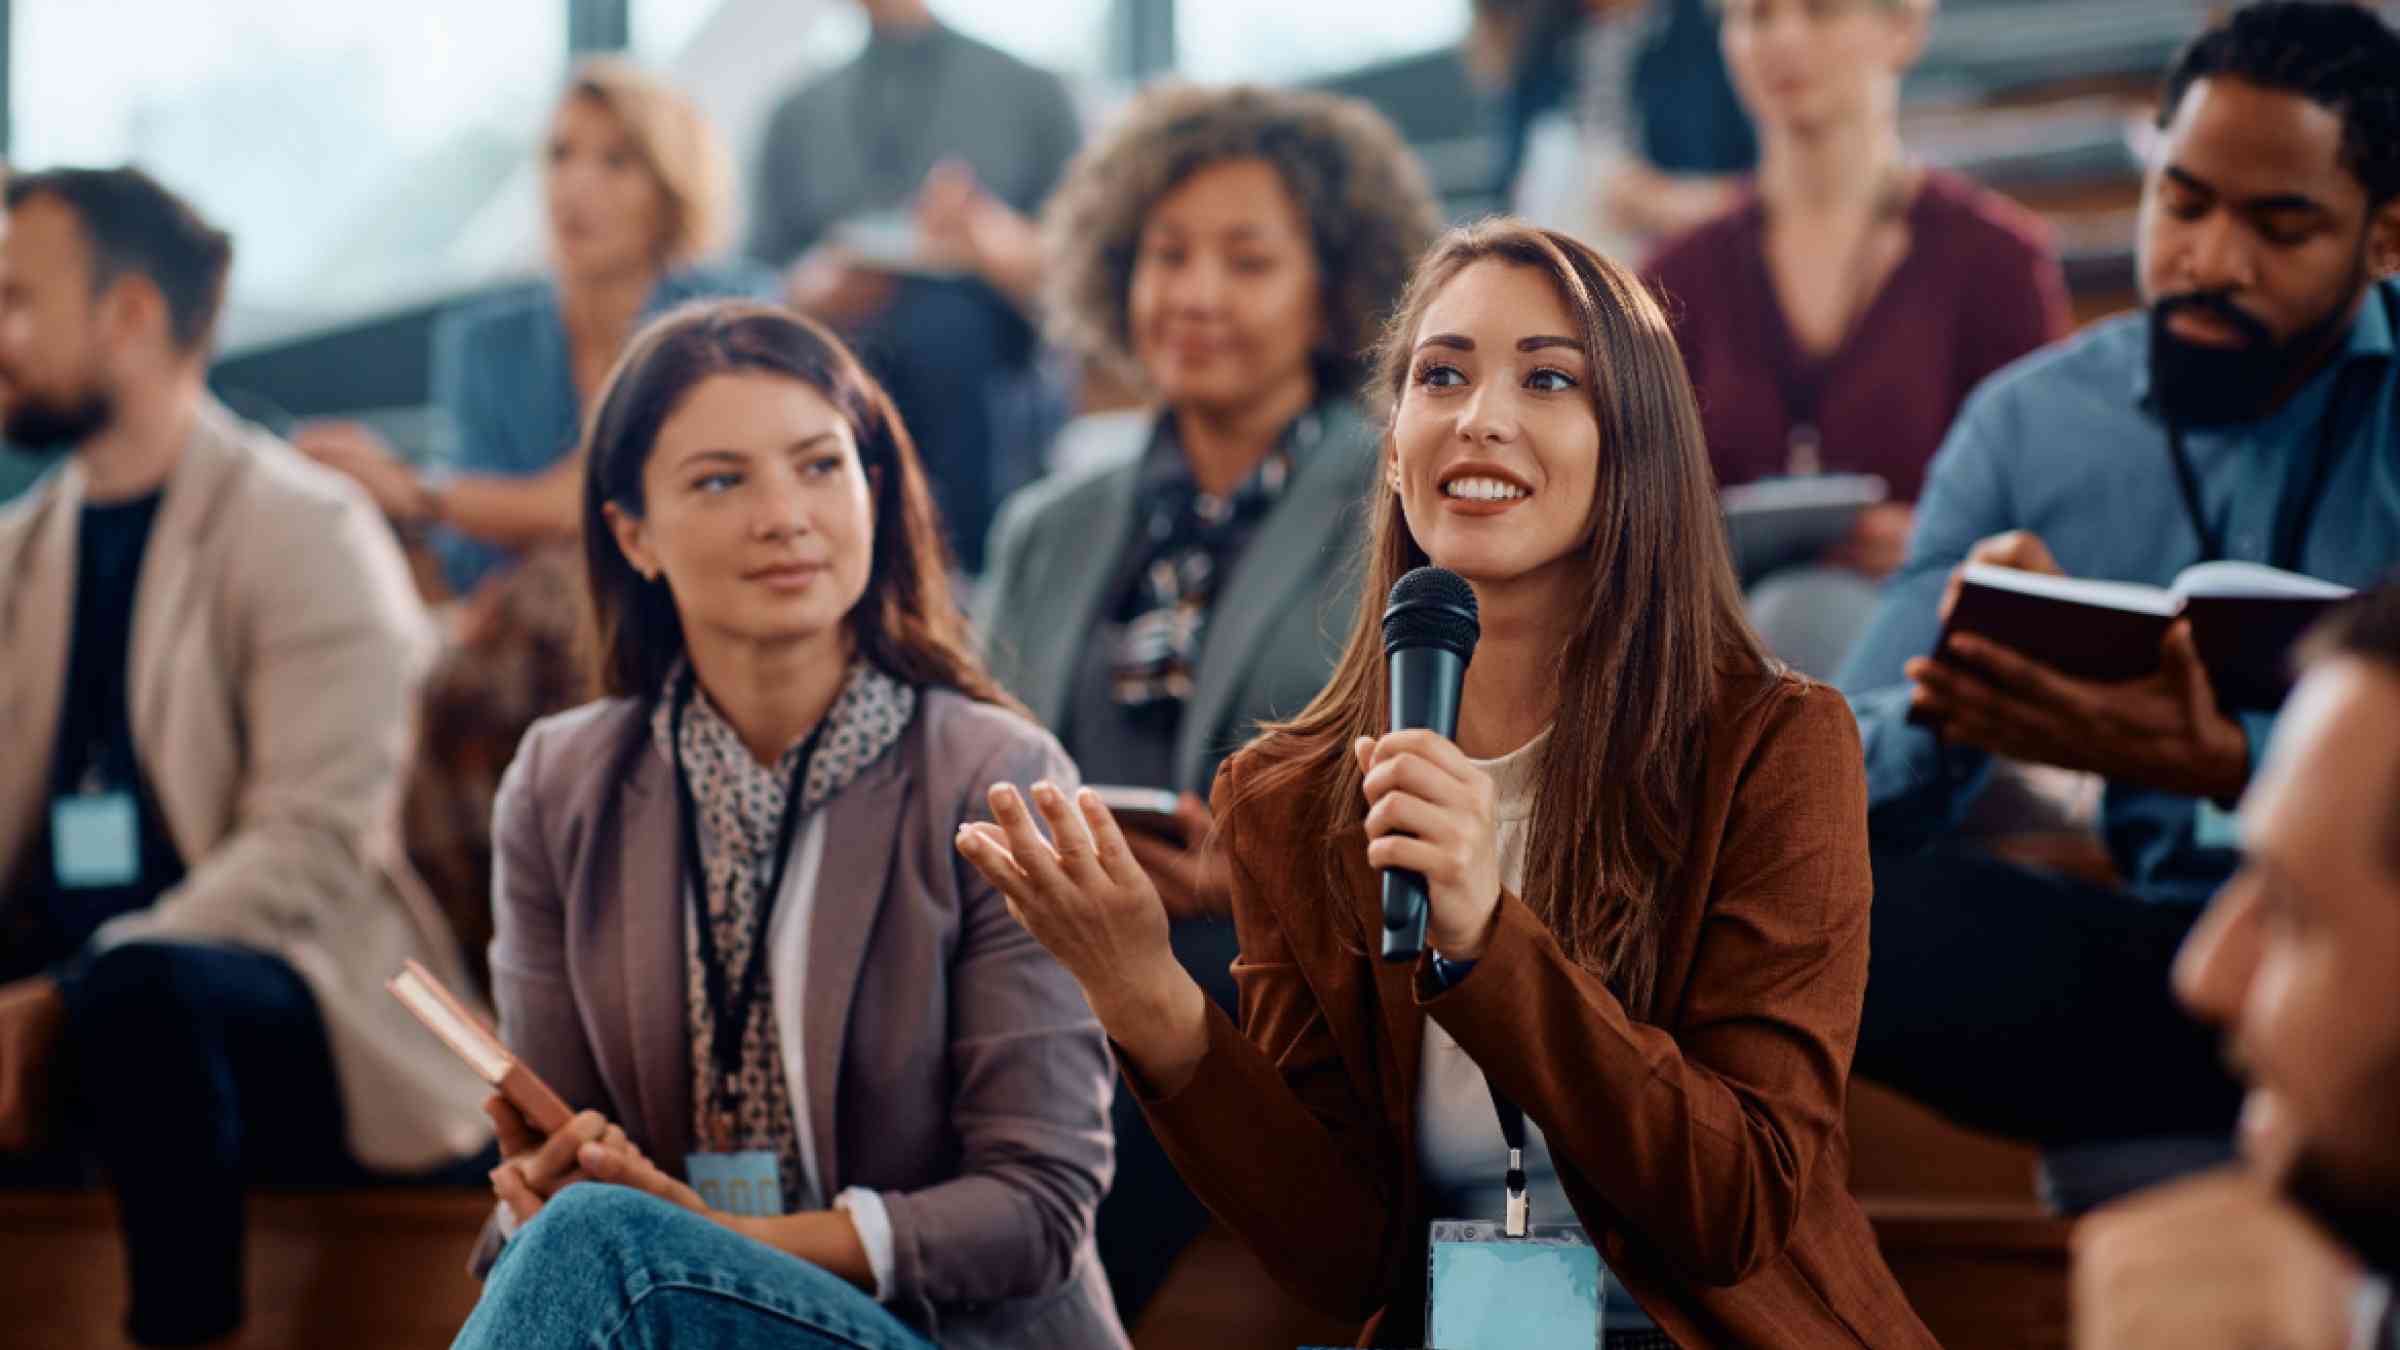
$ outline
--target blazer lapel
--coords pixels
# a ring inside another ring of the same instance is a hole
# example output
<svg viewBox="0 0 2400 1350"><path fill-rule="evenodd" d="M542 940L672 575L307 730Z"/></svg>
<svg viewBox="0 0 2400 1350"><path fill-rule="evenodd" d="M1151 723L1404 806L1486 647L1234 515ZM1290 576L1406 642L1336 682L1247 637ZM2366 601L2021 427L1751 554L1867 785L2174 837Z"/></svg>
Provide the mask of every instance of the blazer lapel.
<svg viewBox="0 0 2400 1350"><path fill-rule="evenodd" d="M1362 427L1355 414L1335 403L1311 414L1326 419L1313 452L1290 488L1262 523L1213 605L1193 692L1179 731L1175 762L1178 781L1208 789L1198 775L1223 734L1268 636L1283 618L1295 595L1312 592L1324 568L1347 565L1350 559L1326 556L1327 545L1343 536L1338 523L1358 506Z"/></svg>
<svg viewBox="0 0 2400 1350"><path fill-rule="evenodd" d="M1018 642L1025 662L1025 688L1018 691L1043 725L1056 728L1066 725L1076 672L1099 621L1107 585L1116 571L1116 550L1126 536L1140 474L1141 459L1137 453L1096 482L1090 511L1082 520L1063 522L1046 545L1039 574L1027 580L1036 588L1029 633L999 635L1000 640ZM1150 423L1146 419L1139 423L1146 437Z"/></svg>
<svg viewBox="0 0 2400 1350"><path fill-rule="evenodd" d="M921 699L917 724L860 777L826 803L825 844L810 910L803 1016L804 1064L820 1185L829 1196L842 1187L835 1106L851 1008L870 937L883 903L895 848L906 824L905 804L912 777L903 767L918 746L923 714Z"/></svg>
<svg viewBox="0 0 2400 1350"><path fill-rule="evenodd" d="M1386 1054L1381 1068L1387 1118L1398 1122L1402 1158L1415 1158L1416 1100L1423 1048L1425 1015L1417 1004L1414 986L1416 963L1386 963L1372 950L1367 958L1372 966L1383 1035L1379 1039ZM1353 832L1342 843L1345 866L1363 924L1361 931L1372 939L1381 929L1381 874L1366 863L1363 832Z"/></svg>
<svg viewBox="0 0 2400 1350"><path fill-rule="evenodd" d="M692 1144L691 1060L685 996L686 957L684 917L688 900L681 868L682 826L668 767L650 740L646 717L637 721L639 739L622 794L617 887L598 893L622 911L621 923L593 915L597 931L613 934L622 947L617 963L624 983L622 1005L629 1023L623 1039L601 1038L598 1049L605 1058L611 1045L630 1047L630 1056L602 1067L610 1080L631 1083L642 1123L656 1157L678 1167Z"/></svg>
<svg viewBox="0 0 2400 1350"><path fill-rule="evenodd" d="M0 666L0 726L12 751L0 759L0 886L7 886L47 807L48 788L69 656L77 565L77 525L82 504L81 469L71 461L61 467L45 489L49 499L38 507L18 556L0 569L0 651L11 654Z"/></svg>
<svg viewBox="0 0 2400 1350"><path fill-rule="evenodd" d="M205 401L197 412L184 452L170 477L140 568L128 658L132 724L136 746L157 744L165 705L177 682L169 659L176 629L195 618L193 594L202 570L198 559L218 501L241 462L228 414ZM160 765L144 765L174 828L174 793ZM205 852L189 821L175 832L188 858Z"/></svg>

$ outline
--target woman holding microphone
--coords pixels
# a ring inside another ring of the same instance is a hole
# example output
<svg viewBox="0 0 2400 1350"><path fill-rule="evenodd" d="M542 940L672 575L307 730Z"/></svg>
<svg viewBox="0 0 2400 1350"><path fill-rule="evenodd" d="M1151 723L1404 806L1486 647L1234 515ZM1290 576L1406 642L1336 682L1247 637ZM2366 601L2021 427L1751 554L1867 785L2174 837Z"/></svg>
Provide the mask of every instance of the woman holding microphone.
<svg viewBox="0 0 2400 1350"><path fill-rule="evenodd" d="M1228 762L1214 788L1239 933L1240 1026L1214 1008L1172 958L1161 904L1099 801L1049 783L993 789L994 822L962 827L958 846L1082 985L1155 1129L1195 1189L1297 1293L1365 1325L1366 1344L1423 1344L1430 1221L1500 1218L1509 1154L1496 1097L1521 1107L1524 1165L1537 1224L1579 1220L1611 1272L1610 1345L1929 1346L1847 1189L1843 1097L1865 975L1869 885L1861 756L1839 695L1781 671L1744 623L1693 398L1662 313L1635 277L1567 237L1499 221L1451 233L1425 259L1385 340L1375 385L1390 405L1360 609L1334 678L1312 705ZM1456 743L1424 731L1389 733L1379 615L1394 581L1431 562L1473 586L1483 635L1466 673ZM1407 966L1378 961L1378 868L1421 872L1430 892L1427 957Z"/></svg>

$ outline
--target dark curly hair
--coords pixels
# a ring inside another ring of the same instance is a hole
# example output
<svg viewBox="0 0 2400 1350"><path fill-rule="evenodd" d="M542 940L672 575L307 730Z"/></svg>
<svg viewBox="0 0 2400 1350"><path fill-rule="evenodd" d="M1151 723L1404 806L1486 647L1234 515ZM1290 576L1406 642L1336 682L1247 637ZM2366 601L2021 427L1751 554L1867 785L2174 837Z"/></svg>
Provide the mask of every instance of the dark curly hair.
<svg viewBox="0 0 2400 1350"><path fill-rule="evenodd" d="M1390 122L1363 101L1321 93L1240 86L1165 85L1142 93L1111 131L1079 154L1043 213L1049 328L1056 341L1139 382L1145 377L1132 357L1127 301L1140 232L1157 202L1198 170L1226 160L1258 159L1274 166L1309 225L1323 286L1328 341L1315 360L1319 389L1356 389L1384 317L1400 295L1416 260L1441 228L1441 215L1423 169Z"/></svg>
<svg viewBox="0 0 2400 1350"><path fill-rule="evenodd" d="M2400 195L2400 35L2369 9L2341 0L2268 0L2235 10L2229 19L2203 33L2184 49L2166 75L2159 103L2158 124L2163 128L2172 119L2190 85L2204 78L2228 76L2265 89L2298 95L2342 115L2341 161L2363 185L2371 207L2379 208Z"/></svg>

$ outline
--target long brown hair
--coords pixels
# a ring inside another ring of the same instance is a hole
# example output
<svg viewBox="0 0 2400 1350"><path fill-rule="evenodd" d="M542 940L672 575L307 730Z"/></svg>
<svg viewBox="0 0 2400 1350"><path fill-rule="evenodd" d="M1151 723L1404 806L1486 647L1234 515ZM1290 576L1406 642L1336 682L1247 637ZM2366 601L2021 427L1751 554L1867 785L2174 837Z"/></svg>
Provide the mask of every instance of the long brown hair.
<svg viewBox="0 0 2400 1350"><path fill-rule="evenodd" d="M1434 296L1471 265L1491 260L1543 272L1577 320L1592 364L1591 404L1601 432L1597 485L1580 546L1587 564L1560 660L1559 700L1539 775L1523 892L1573 958L1605 979L1637 1017L1649 1014L1657 973L1659 886L1684 858L1687 816L1703 761L1705 729L1726 673L1776 668L1745 619L1692 388L1659 304L1631 273L1566 235L1499 218L1453 230L1432 245L1384 333L1368 394L1391 422L1406 387L1414 334ZM1393 582L1430 559L1412 535L1387 474L1372 489L1359 610L1345 651L1323 692L1293 720L1267 727L1252 749L1257 767L1227 811L1288 788L1313 816L1302 827L1337 844L1327 851L1330 894L1347 893L1340 842L1363 827L1364 797L1351 743L1387 731L1388 698L1379 616Z"/></svg>
<svg viewBox="0 0 2400 1350"><path fill-rule="evenodd" d="M772 306L737 299L693 302L653 321L627 345L598 400L586 440L583 537L596 640L597 679L605 694L654 698L685 647L679 614L666 581L644 579L624 556L604 515L607 504L638 517L644 512L643 473L664 422L694 387L713 374L758 370L802 381L820 392L847 420L873 485L873 557L867 588L848 618L861 654L890 674L911 684L951 688L979 701L1023 711L973 657L964 618L950 594L950 559L918 455L887 394L840 341L816 322Z"/></svg>

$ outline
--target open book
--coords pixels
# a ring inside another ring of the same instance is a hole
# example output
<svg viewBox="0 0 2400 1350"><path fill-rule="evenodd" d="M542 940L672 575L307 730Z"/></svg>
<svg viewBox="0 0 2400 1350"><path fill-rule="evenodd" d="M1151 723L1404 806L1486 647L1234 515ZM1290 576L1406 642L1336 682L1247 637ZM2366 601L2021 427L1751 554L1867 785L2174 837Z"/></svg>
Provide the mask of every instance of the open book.
<svg viewBox="0 0 2400 1350"><path fill-rule="evenodd" d="M1861 512L1885 500L1889 490L1881 477L1864 474L1831 474L1765 479L1722 489L1720 499L1738 572L1745 587L1775 571L1817 559L1847 536Z"/></svg>
<svg viewBox="0 0 2400 1350"><path fill-rule="evenodd" d="M2250 562L2210 562L2186 568L2170 587L2065 578L1984 564L1966 565L1957 601L1935 650L1941 652L1953 632L1969 632L2001 644L2064 674L2085 680L2111 682L2142 678L2158 671L2163 637L2178 617L2191 620L2194 641L2222 707L2230 711L2273 711L2290 690L2289 652L2304 630L2352 589Z"/></svg>
<svg viewBox="0 0 2400 1350"><path fill-rule="evenodd" d="M387 982L387 989L488 1084L501 1093L544 1137L555 1133L570 1122L573 1113L555 1091L520 1061L476 1016L418 962L409 959L401 973Z"/></svg>

